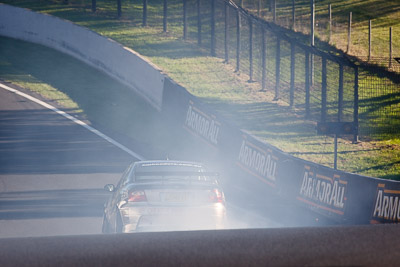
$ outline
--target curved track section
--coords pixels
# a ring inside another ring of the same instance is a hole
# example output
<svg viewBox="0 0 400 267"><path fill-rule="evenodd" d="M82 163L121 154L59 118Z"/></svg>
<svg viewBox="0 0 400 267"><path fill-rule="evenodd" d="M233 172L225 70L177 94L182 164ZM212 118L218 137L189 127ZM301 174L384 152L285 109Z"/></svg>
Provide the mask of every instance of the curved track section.
<svg viewBox="0 0 400 267"><path fill-rule="evenodd" d="M58 114L54 111L13 92L0 89L0 152L1 156L0 161L0 219L1 237L5 237L92 234L101 232L101 219L104 200L107 196L102 189L105 183L115 183L119 178L120 174L128 164L137 158L104 138L83 127L72 120Z"/></svg>

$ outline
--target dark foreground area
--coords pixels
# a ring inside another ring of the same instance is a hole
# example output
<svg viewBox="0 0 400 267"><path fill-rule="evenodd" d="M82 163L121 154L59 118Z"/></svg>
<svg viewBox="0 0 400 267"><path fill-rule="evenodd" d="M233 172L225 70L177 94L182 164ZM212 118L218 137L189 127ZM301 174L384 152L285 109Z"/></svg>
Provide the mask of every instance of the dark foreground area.
<svg viewBox="0 0 400 267"><path fill-rule="evenodd" d="M375 226L306 228L229 230L215 231L179 232L81 236L11 239L5 239L0 244L0 266L7 266L397 266L400 256L398 240L400 233L397 225L381 225Z"/></svg>

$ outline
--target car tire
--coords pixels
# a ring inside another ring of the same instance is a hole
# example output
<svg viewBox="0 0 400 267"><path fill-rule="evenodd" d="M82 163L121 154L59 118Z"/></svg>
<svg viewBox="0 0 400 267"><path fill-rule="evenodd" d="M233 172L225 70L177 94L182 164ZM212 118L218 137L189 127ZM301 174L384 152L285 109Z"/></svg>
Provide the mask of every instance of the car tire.
<svg viewBox="0 0 400 267"><path fill-rule="evenodd" d="M103 234L107 234L111 232L110 231L109 223L106 218L105 214L103 214L102 232Z"/></svg>
<svg viewBox="0 0 400 267"><path fill-rule="evenodd" d="M116 217L116 229L115 227L116 233L122 233L123 226L122 219L120 214L117 214Z"/></svg>

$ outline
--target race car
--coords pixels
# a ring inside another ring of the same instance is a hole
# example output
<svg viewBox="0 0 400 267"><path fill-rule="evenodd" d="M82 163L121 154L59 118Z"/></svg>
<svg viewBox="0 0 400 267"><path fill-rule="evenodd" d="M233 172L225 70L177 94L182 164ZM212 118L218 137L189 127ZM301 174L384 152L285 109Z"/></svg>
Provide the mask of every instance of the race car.
<svg viewBox="0 0 400 267"><path fill-rule="evenodd" d="M103 188L112 193L109 199L105 204L102 229L103 233L125 233L149 231L166 231L223 229L225 225L226 211L224 194L217 181L218 173L208 172L203 164L192 162L162 160L164 161L141 161L132 163L125 171L117 185L108 184Z"/></svg>

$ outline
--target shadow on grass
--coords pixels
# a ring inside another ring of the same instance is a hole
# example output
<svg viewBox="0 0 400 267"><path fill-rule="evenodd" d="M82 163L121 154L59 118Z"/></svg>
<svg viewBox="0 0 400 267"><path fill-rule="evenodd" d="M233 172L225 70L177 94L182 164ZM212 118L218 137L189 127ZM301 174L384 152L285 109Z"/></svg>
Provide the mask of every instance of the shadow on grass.
<svg viewBox="0 0 400 267"><path fill-rule="evenodd" d="M316 132L315 126L313 122L304 120L301 118L288 107L279 105L275 103L271 103L263 102L242 104L240 103L229 103L219 100L207 98L202 99L219 113L225 117L233 124L243 129L245 129L251 132L256 132L257 136L268 139L275 138L280 138L284 137L290 139L296 139L300 137L306 137L315 136Z"/></svg>
<svg viewBox="0 0 400 267"><path fill-rule="evenodd" d="M400 129L400 119L397 115L400 108L400 93L396 92L397 93L390 93L377 97L373 97L365 99L360 100L359 104L360 106L360 129L362 133L368 134L376 137L380 139L389 139L393 138L397 136Z"/></svg>
<svg viewBox="0 0 400 267"><path fill-rule="evenodd" d="M385 163L387 164L378 165L366 168L361 169L357 171L356 172L356 173L360 173L371 170L377 170L386 169L392 166L394 166L400 164L400 161L395 161L397 162ZM398 175L388 175L381 178L391 179L389 178L385 178L392 176L396 178L400 178L400 174Z"/></svg>

